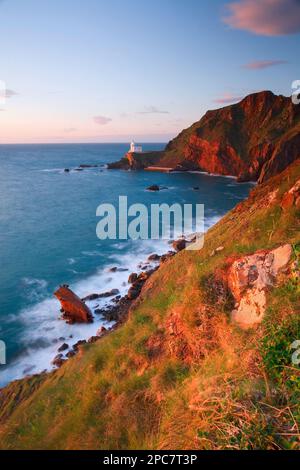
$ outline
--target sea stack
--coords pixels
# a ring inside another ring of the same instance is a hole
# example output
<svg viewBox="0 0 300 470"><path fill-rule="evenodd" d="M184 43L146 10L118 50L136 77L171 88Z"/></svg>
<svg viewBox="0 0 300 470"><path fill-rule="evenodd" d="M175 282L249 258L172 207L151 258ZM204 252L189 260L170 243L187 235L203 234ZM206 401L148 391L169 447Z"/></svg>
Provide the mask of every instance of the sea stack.
<svg viewBox="0 0 300 470"><path fill-rule="evenodd" d="M59 300L61 304L62 316L68 323L89 323L93 322L93 318L92 314L90 310L84 302L67 286L63 285L54 293L55 297Z"/></svg>

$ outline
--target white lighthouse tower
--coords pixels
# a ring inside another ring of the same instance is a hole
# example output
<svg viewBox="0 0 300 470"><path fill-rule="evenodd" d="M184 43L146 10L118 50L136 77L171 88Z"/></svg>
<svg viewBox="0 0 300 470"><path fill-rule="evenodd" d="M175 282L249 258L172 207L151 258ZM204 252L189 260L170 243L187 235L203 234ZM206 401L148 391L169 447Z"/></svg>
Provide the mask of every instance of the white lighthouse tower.
<svg viewBox="0 0 300 470"><path fill-rule="evenodd" d="M130 145L130 149L129 152L132 153L142 153L142 147L141 145L137 145L133 140Z"/></svg>

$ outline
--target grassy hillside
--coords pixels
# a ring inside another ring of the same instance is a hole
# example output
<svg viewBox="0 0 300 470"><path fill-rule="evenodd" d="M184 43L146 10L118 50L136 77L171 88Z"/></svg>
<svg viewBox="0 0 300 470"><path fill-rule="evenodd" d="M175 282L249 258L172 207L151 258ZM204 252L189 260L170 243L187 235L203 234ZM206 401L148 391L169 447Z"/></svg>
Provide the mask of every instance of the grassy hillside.
<svg viewBox="0 0 300 470"><path fill-rule="evenodd" d="M97 343L83 346L78 355L70 360L54 373L41 375L13 383L0 392L0 447L4 449L133 449L140 448L169 449L173 448L216 449L295 449L299 447L300 395L300 379L299 368L291 363L290 344L296 339L300 339L299 300L300 289L296 271L300 256L300 209L293 205L282 210L280 204L283 196L300 178L299 159L282 174L255 188L247 201L241 203L207 233L203 250L199 251L183 251L160 267L146 283L125 324ZM268 292L268 308L262 324L257 328L244 331L231 322L232 298L215 280L216 273L226 265L228 258L237 257L254 252L259 249L270 249L289 242L293 245L293 264ZM215 249L222 245L225 249L212 255Z"/></svg>

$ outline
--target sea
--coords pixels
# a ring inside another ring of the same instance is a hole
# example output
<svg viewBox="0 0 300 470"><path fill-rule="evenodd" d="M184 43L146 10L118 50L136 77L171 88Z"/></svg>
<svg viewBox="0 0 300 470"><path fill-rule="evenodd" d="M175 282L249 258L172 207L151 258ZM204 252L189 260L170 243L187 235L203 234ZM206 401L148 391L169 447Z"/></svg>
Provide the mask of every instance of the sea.
<svg viewBox="0 0 300 470"><path fill-rule="evenodd" d="M128 196L128 205L141 203L150 208L151 204L205 204L205 230L210 227L239 202L247 197L252 184L248 183L238 184L234 178L208 175L199 172L185 173L164 173L140 171L108 170L106 164L120 159L128 151L129 144L52 144L0 145L0 344L6 353L0 365L0 386L19 378L53 368L51 363L60 345L66 342L70 347L80 339L89 339L103 325L110 329L113 323L107 323L101 315L96 315L93 324L67 325L60 317L60 306L53 293L62 284L67 284L80 298L93 293L101 293L117 288L123 296L129 288L128 279L129 273L141 271L149 255L166 253L171 246L168 240L126 240L112 239L102 240L97 237L96 229L99 218L95 213L100 204L118 205L119 196ZM113 300L106 298L89 302L91 310L108 305ZM159 150L165 148L163 143L143 143L143 150ZM146 189L154 183L164 189L154 193ZM81 165L95 165L78 171Z"/></svg>

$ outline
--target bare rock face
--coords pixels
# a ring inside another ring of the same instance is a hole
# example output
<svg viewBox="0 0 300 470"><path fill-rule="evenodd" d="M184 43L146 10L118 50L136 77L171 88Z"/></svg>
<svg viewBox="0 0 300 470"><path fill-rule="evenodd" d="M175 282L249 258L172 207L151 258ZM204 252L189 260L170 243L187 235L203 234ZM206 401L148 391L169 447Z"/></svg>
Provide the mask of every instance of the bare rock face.
<svg viewBox="0 0 300 470"><path fill-rule="evenodd" d="M249 328L258 324L262 321L266 307L266 295L267 289L275 284L277 277L281 270L286 267L291 257L292 249L290 243L268 252L266 251L261 251L233 262L228 273L228 285L236 302L236 307L232 312L232 320L239 324L242 328Z"/></svg>
<svg viewBox="0 0 300 470"><path fill-rule="evenodd" d="M297 208L300 207L300 178L291 189L284 194L281 203L281 208L284 210L288 209L294 206L294 204Z"/></svg>
<svg viewBox="0 0 300 470"><path fill-rule="evenodd" d="M93 322L92 314L90 310L84 302L70 289L66 286L61 286L54 294L56 298L60 301L61 305L61 309L63 314L63 318L69 323L89 323Z"/></svg>

